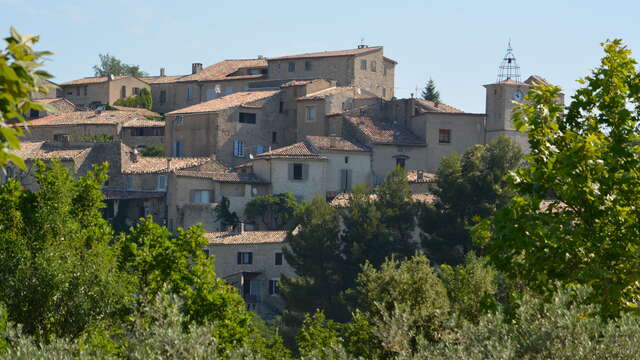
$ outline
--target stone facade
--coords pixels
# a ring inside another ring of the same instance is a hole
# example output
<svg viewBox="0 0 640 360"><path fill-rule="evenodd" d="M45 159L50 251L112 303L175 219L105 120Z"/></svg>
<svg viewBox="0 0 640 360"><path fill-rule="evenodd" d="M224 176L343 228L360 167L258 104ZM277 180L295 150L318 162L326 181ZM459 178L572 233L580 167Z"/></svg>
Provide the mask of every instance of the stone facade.
<svg viewBox="0 0 640 360"><path fill-rule="evenodd" d="M94 108L100 105L112 105L118 99L132 96L137 94L143 88L150 90L149 84L133 76L117 76L115 77L92 77L66 82L59 85L62 90L62 96L75 104L78 108L85 109Z"/></svg>

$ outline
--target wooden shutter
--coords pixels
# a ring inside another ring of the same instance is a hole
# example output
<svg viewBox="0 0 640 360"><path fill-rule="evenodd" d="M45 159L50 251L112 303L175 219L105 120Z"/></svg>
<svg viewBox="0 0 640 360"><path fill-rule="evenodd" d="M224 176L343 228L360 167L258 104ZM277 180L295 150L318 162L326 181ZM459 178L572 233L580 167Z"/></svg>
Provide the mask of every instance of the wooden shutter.
<svg viewBox="0 0 640 360"><path fill-rule="evenodd" d="M294 169L294 165L293 163L289 163L288 166L288 178L289 180L293 180Z"/></svg>
<svg viewBox="0 0 640 360"><path fill-rule="evenodd" d="M346 183L345 181L347 191L350 192L352 187L352 171L351 169L347 169L346 172Z"/></svg>
<svg viewBox="0 0 640 360"><path fill-rule="evenodd" d="M303 180L307 180L309 176L309 165L307 164L303 164L302 167L303 172L302 176Z"/></svg>
<svg viewBox="0 0 640 360"><path fill-rule="evenodd" d="M237 254L237 264L241 264L242 262L242 254L243 253L239 252Z"/></svg>
<svg viewBox="0 0 640 360"><path fill-rule="evenodd" d="M343 192L345 191L346 177L346 171L345 169L341 169L340 171L339 169L339 178L340 180L339 189L342 193Z"/></svg>
<svg viewBox="0 0 640 360"><path fill-rule="evenodd" d="M252 254L253 256L252 252L247 253L249 254L249 259L248 264L253 264L252 259Z"/></svg>

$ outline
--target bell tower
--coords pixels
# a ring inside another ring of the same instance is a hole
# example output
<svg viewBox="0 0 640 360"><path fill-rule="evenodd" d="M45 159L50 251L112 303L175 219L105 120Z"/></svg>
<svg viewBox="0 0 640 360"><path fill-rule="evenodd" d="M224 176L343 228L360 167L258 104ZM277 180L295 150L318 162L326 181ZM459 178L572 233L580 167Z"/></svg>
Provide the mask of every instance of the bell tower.
<svg viewBox="0 0 640 360"><path fill-rule="evenodd" d="M486 89L486 125L485 130L487 143L501 135L505 135L510 137L522 146L524 151L528 146L526 134L520 133L515 130L512 118L512 112L516 102L522 102L528 91L529 85L520 81L520 67L518 66L510 41L507 50L499 67L497 78L495 83L484 85Z"/></svg>

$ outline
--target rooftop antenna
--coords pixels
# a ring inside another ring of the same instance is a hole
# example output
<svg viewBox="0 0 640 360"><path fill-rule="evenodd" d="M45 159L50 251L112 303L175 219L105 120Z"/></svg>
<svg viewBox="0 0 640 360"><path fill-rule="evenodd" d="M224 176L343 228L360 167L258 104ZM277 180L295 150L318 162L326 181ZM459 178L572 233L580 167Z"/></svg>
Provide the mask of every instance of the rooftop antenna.
<svg viewBox="0 0 640 360"><path fill-rule="evenodd" d="M365 44L365 40L363 36L360 40L360 42L357 48L360 49L366 48L369 47Z"/></svg>
<svg viewBox="0 0 640 360"><path fill-rule="evenodd" d="M511 44L511 39L509 39L507 52L504 57L499 67L497 82L505 81L510 79L515 81L520 82L520 68L517 63Z"/></svg>

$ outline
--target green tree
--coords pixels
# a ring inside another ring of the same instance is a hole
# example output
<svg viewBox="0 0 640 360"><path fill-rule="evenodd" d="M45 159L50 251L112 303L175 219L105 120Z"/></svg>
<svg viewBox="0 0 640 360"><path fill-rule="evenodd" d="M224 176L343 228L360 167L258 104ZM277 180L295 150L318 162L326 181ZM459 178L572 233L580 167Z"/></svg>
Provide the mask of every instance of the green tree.
<svg viewBox="0 0 640 360"><path fill-rule="evenodd" d="M138 108L142 108L146 109L151 110L152 106L152 96L150 91L143 87L138 95L133 95L129 97L119 99L114 102L114 105L118 106L122 106Z"/></svg>
<svg viewBox="0 0 640 360"><path fill-rule="evenodd" d="M638 142L640 119L640 76L630 52L619 39L602 44L606 55L591 75L579 81L583 86L574 95L565 118L562 104L557 102L560 89L554 86L539 86L531 89L526 103L520 105L514 116L515 127L528 133L531 152L526 158L530 166L518 170L512 175L513 188L519 195L476 230L479 240L485 246L492 262L500 270L515 278L525 280L529 287L542 293L551 293L555 279L563 284L587 284L593 288L589 301L600 304L604 313L610 316L625 310L636 310L640 302L640 258L637 253L640 246L640 173L640 146ZM545 199L552 200L542 207Z"/></svg>
<svg viewBox="0 0 640 360"><path fill-rule="evenodd" d="M437 197L436 204L423 206L420 212L419 225L422 230L422 244L430 258L437 263L459 264L463 262L465 254L474 249L468 228L476 222L476 218L487 218L497 209L505 205L513 195L507 177L508 173L521 165L523 154L517 143L502 135L487 145L475 145L466 150L462 157L455 153L442 159L437 173L438 179L434 192Z"/></svg>
<svg viewBox="0 0 640 360"><path fill-rule="evenodd" d="M281 293L286 302L287 313L289 322L302 322L302 313L310 313L318 309L323 310L328 317L333 319L347 317L346 309L340 298L340 293L345 289L344 282L344 259L342 255L340 239L339 219L337 211L333 208L320 196L316 196L311 201L300 204L295 214L295 223L301 225L288 233L287 238L288 247L283 250L286 261L295 271L298 277L294 278L282 277Z"/></svg>
<svg viewBox="0 0 640 360"><path fill-rule="evenodd" d="M333 357L341 348L343 339L339 337L339 325L331 320L326 320L322 311L318 311L312 316L306 313L302 327L296 338L299 352L302 358L319 359L325 359Z"/></svg>
<svg viewBox="0 0 640 360"><path fill-rule="evenodd" d="M439 104L440 102L440 95L438 90L436 89L435 82L430 78L425 86L422 91L421 94L422 99L434 102L434 103Z"/></svg>
<svg viewBox="0 0 640 360"><path fill-rule="evenodd" d="M12 27L10 31L10 36L5 38L6 48L0 51L0 168L12 162L24 170L25 165L23 160L12 151L20 149L20 143L18 139L22 134L21 128L8 124L16 121L25 122L24 114L28 114L30 110L45 110L51 112L55 112L54 108L49 105L35 102L30 99L30 93L47 93L52 86L45 81L53 76L42 70L38 70L46 56L52 53L45 51L33 51L32 46L39 41L39 37L31 35L21 35Z"/></svg>
<svg viewBox="0 0 640 360"><path fill-rule="evenodd" d="M251 325L252 317L244 308L243 300L234 288L215 276L213 263L202 250L207 246L207 241L203 236L204 230L197 225L186 230L178 229L178 235L173 238L166 228L156 224L150 217L144 219L123 238L121 264L122 268L138 278L139 292L155 297L166 285L171 293L179 296L184 302L182 306L187 323L195 323L199 324L210 323L219 329L214 335L221 349L226 351L248 342L252 329Z"/></svg>
<svg viewBox="0 0 640 360"><path fill-rule="evenodd" d="M164 157L164 150L163 145L154 145L152 146L148 146L143 148L141 152L142 156L151 157Z"/></svg>
<svg viewBox="0 0 640 360"><path fill-rule="evenodd" d="M94 74L96 76L102 77L111 75L116 76L124 76L129 75L137 77L144 77L149 75L141 70L139 65L130 65L126 64L119 59L111 55L107 54L99 54L99 64L93 66Z"/></svg>
<svg viewBox="0 0 640 360"><path fill-rule="evenodd" d="M274 195L270 194L266 195L259 195L254 198L246 205L244 213L247 220L253 222L259 222L267 227L267 229L273 230L286 229L292 226L296 208L298 205L294 196L289 192Z"/></svg>
<svg viewBox="0 0 640 360"><path fill-rule="evenodd" d="M223 196L219 204L213 209L216 214L216 221L220 222L221 228L225 229L230 226L235 226L240 223L239 217L236 212L230 212L230 203L229 199Z"/></svg>
<svg viewBox="0 0 640 360"><path fill-rule="evenodd" d="M133 278L117 270L118 249L111 244L112 232L108 223L102 218L101 209L104 205L101 185L107 180L107 164L97 166L83 177L76 179L56 160L47 167L42 162L37 163L36 179L41 191L32 192L23 188L16 180L12 179L0 188L0 297L6 305L10 320L21 325L26 333L37 335L45 339L52 335L76 337L91 325L100 321L118 320L127 306L133 286Z"/></svg>

